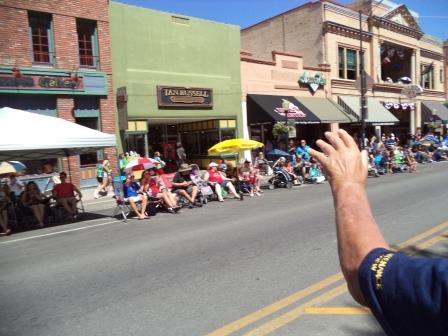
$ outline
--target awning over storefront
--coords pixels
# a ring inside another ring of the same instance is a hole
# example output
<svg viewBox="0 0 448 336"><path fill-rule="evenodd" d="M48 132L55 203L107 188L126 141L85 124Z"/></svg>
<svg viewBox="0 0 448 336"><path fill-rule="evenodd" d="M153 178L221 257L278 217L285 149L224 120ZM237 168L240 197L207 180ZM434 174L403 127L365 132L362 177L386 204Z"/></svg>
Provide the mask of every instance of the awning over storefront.
<svg viewBox="0 0 448 336"><path fill-rule="evenodd" d="M368 117L365 122L376 125L389 125L394 124L400 121L390 112L385 108L377 98L367 97ZM339 96L338 101L339 105L341 105L345 112L351 116L356 118L359 123L361 121L360 112L360 96Z"/></svg>
<svg viewBox="0 0 448 336"><path fill-rule="evenodd" d="M341 107L331 100L327 98L303 97L297 97L298 102L312 112L320 119L322 123L346 123L355 122L358 120L354 117L352 117L345 114Z"/></svg>
<svg viewBox="0 0 448 336"><path fill-rule="evenodd" d="M291 96L256 95L254 94L249 94L247 101L247 110L248 124L255 124L280 121L293 120L297 124L314 124L321 123L321 120L305 106L298 101L295 97ZM282 106L284 101L289 102L289 108L286 116L286 113Z"/></svg>
<svg viewBox="0 0 448 336"><path fill-rule="evenodd" d="M448 121L448 109L442 102L434 101L422 101L422 122L443 121L445 122Z"/></svg>

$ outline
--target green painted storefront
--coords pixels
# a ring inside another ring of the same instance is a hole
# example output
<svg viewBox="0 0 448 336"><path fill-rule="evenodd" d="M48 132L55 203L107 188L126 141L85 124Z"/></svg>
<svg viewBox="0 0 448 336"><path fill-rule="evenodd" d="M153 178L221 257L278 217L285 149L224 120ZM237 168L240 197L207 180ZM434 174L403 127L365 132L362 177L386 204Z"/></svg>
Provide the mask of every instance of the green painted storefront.
<svg viewBox="0 0 448 336"><path fill-rule="evenodd" d="M154 150L164 150L161 145L171 147L180 139L191 159L205 159L207 146L214 141L222 140L231 136L242 137L243 129L241 106L240 62L240 27L200 19L111 2L110 7L110 26L112 49L113 75L114 91L122 87L126 88L126 100L128 123L121 122L121 151L136 150L142 153L142 147L146 147L147 154L151 155ZM164 103L160 95L164 92L173 92L190 95L187 99L183 97L168 97ZM167 91L162 91L161 86L168 87Z"/></svg>

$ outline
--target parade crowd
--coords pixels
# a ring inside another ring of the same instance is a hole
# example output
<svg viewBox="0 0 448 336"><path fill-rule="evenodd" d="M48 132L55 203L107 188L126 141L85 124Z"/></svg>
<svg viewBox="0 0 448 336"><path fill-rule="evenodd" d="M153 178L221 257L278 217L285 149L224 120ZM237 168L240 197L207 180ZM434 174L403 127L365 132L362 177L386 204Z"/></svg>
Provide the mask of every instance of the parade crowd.
<svg viewBox="0 0 448 336"><path fill-rule="evenodd" d="M324 182L327 178L319 163L309 155L310 147L304 139L297 141L290 138L287 151L277 150L252 152L252 159L242 158L235 162L222 159L210 162L206 170L200 170L196 164L189 164L183 144L177 143L177 170L173 173L165 173L166 165L159 152L155 151L152 158L143 158L133 152L120 155L119 163L121 176L113 179L110 164L107 158L98 162L96 169L98 185L94 192L94 198L105 197L113 191L114 197L118 205L127 206L137 219L147 219L161 211L176 214L180 213L183 207L191 208L201 207L210 201L223 202L228 199L244 200L245 197L261 197L265 189L299 186L305 183L315 184ZM77 220L82 194L72 183L66 181L67 176L65 172L53 176L55 184L50 194L45 195L33 181L22 185L13 173L3 179L0 188L0 235L7 235L11 233L10 224L11 220L33 222L35 226L42 227L56 220ZM374 136L363 142L369 158L368 172L370 177L407 172L412 173L417 170L417 163L422 164L448 160L448 136L443 139L430 133L424 136L411 136L407 144L402 144L394 134L390 133L378 137ZM132 162L147 162L151 164L136 166ZM135 168L143 170L137 172Z"/></svg>

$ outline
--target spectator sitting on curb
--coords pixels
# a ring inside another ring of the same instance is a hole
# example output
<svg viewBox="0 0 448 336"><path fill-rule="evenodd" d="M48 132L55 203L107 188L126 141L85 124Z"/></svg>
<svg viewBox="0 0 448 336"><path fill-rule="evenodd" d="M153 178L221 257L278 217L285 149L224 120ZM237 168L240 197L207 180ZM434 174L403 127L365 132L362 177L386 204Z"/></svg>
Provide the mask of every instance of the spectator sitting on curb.
<svg viewBox="0 0 448 336"><path fill-rule="evenodd" d="M317 144L324 153L309 149L310 154L319 161L328 174L335 207L338 250L341 268L348 285L349 292L357 302L370 308L387 335L448 335L448 260L440 258L415 258L391 250L376 223L370 208L365 186L367 175L367 153L359 151L353 138L343 130L336 132L325 132L328 143L318 139Z"/></svg>

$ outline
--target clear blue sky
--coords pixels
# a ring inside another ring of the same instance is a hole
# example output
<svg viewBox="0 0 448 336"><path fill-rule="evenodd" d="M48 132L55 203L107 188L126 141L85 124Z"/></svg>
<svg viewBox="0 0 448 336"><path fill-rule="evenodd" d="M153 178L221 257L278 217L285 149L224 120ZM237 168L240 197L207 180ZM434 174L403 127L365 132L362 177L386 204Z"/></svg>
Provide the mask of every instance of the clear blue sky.
<svg viewBox="0 0 448 336"><path fill-rule="evenodd" d="M285 11L296 7L309 1L303 0L116 0L120 2L168 12L207 19L215 21L234 24L244 28L270 17ZM448 40L448 0L403 0L401 1L393 1L399 4L404 4L410 9L420 14L420 25L425 33L438 37L444 40ZM347 3L352 2L349 0L340 0L341 3Z"/></svg>

